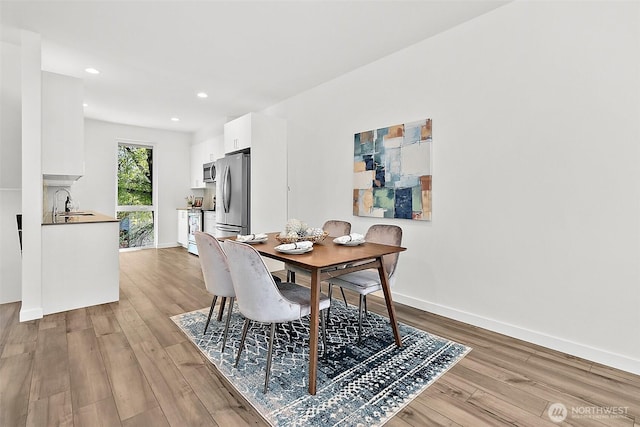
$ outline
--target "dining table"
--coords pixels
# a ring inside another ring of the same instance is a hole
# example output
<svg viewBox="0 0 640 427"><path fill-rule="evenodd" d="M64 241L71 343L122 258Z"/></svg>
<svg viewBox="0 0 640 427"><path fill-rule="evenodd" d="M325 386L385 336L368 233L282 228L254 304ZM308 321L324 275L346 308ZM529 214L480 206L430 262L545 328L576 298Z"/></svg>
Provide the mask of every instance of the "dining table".
<svg viewBox="0 0 640 427"><path fill-rule="evenodd" d="M308 390L311 395L316 395L318 351L320 285L323 280L340 275L366 269L377 269L379 274L388 314L396 345L400 347L402 343L390 290L389 279L382 260L383 256L406 251L404 247L367 242L351 246L334 243L332 235L319 242L315 242L311 251L297 254L283 253L275 248L281 244L277 239L279 232L267 233L269 239L253 245L262 256L298 266L310 272L311 280L311 302L309 347L309 379Z"/></svg>

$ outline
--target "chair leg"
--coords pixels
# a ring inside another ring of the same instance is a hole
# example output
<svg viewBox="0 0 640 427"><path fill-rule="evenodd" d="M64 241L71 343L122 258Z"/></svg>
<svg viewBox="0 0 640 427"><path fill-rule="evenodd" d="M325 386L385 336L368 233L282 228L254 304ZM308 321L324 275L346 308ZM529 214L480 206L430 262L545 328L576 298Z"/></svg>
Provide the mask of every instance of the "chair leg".
<svg viewBox="0 0 640 427"><path fill-rule="evenodd" d="M223 341L222 348L221 352L224 352L226 344L228 334L228 330L232 314L234 301L234 297L232 297L231 296L229 305L228 310L223 337Z"/></svg>
<svg viewBox="0 0 640 427"><path fill-rule="evenodd" d="M330 312L332 296L332 285L330 282L328 285L328 296L330 303L329 307L326 309L327 311L326 319L328 323L330 316Z"/></svg>
<svg viewBox="0 0 640 427"><path fill-rule="evenodd" d="M248 318L245 318L240 344L239 345L235 363L233 366L237 368L240 358L242 350L244 346L245 341L248 330L249 329L250 321Z"/></svg>
<svg viewBox="0 0 640 427"><path fill-rule="evenodd" d="M217 321L221 321L222 319L223 314L225 305L227 299L226 297L222 297L220 308L218 314Z"/></svg>
<svg viewBox="0 0 640 427"><path fill-rule="evenodd" d="M327 349L326 330L325 317L321 311L320 315L321 325L321 329L323 345L323 359L327 359ZM328 313L328 307L327 309L327 315Z"/></svg>
<svg viewBox="0 0 640 427"><path fill-rule="evenodd" d="M296 277L296 273L293 271L288 271L288 282L295 283Z"/></svg>
<svg viewBox="0 0 640 427"><path fill-rule="evenodd" d="M293 342L293 337L292 337L294 329L290 320L288 323L289 327L289 331L287 331L287 329L284 323L276 325L276 334L280 333L279 332L279 329L282 328L282 332L286 335L288 334L289 336L289 342Z"/></svg>
<svg viewBox="0 0 640 427"><path fill-rule="evenodd" d="M361 293L359 300L359 305L358 326L358 343L360 344L362 340L362 315L363 301L364 297Z"/></svg>
<svg viewBox="0 0 640 427"><path fill-rule="evenodd" d="M347 300L345 295L344 290L341 286L340 289L345 303L345 307L349 307L348 306Z"/></svg>
<svg viewBox="0 0 640 427"><path fill-rule="evenodd" d="M272 361L273 346L276 324L277 323L271 323L270 338L268 351L267 364L266 368L265 381L263 393L267 393L269 379L270 377L270 373Z"/></svg>
<svg viewBox="0 0 640 427"><path fill-rule="evenodd" d="M368 316L367 299L365 294L363 298L364 304L364 317L367 318Z"/></svg>
<svg viewBox="0 0 640 427"><path fill-rule="evenodd" d="M294 330L291 320L290 322L288 322L289 326L289 330L290 344L293 340L293 334Z"/></svg>
<svg viewBox="0 0 640 427"><path fill-rule="evenodd" d="M216 295L214 295L210 309L208 316L208 317L204 330L204 334L206 334L212 315L218 296Z"/></svg>

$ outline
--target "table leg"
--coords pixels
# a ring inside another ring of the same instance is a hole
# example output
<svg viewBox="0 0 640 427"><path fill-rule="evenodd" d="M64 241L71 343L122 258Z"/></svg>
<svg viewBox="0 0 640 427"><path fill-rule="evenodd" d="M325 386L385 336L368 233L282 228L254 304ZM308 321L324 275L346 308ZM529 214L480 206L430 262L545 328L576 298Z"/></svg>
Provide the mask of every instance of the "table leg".
<svg viewBox="0 0 640 427"><path fill-rule="evenodd" d="M317 365L318 355L318 340L319 306L320 284L320 273L319 269L313 269L311 272L311 312L310 316L309 357L309 392L312 396L316 394Z"/></svg>
<svg viewBox="0 0 640 427"><path fill-rule="evenodd" d="M394 335L396 344L398 347L402 346L402 342L395 313L395 309L393 304L391 292L387 274L384 268L382 258L378 258L380 265L378 270L387 308L388 313L390 321Z"/></svg>

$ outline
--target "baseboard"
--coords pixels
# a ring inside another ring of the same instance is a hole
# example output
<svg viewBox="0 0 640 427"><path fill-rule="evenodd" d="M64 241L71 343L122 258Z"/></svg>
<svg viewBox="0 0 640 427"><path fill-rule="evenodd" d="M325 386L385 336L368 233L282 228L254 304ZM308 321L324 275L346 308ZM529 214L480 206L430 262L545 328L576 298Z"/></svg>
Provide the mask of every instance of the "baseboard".
<svg viewBox="0 0 640 427"><path fill-rule="evenodd" d="M177 243L162 243L164 244L159 244L156 246L158 250L159 249L176 247L181 247L183 246Z"/></svg>
<svg viewBox="0 0 640 427"><path fill-rule="evenodd" d="M28 309L22 309L21 307L20 314L20 322L22 322L39 319L43 318L43 309L40 307L36 308Z"/></svg>
<svg viewBox="0 0 640 427"><path fill-rule="evenodd" d="M626 356L570 341L539 332L523 328L445 306L418 299L394 292L393 295L394 301L427 311L436 314L528 342L578 357L635 374L640 375L640 361Z"/></svg>

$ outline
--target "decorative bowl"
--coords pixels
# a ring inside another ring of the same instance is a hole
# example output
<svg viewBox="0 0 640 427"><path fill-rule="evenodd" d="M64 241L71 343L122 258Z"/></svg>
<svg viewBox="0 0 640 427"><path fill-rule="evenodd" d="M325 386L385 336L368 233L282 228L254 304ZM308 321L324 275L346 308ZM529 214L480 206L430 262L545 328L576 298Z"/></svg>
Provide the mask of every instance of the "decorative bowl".
<svg viewBox="0 0 640 427"><path fill-rule="evenodd" d="M302 241L310 241L314 243L319 242L323 240L328 236L328 232L324 231L322 235L312 236L303 236L289 237L285 237L278 235L276 236L276 240L283 244L286 243L292 243Z"/></svg>

